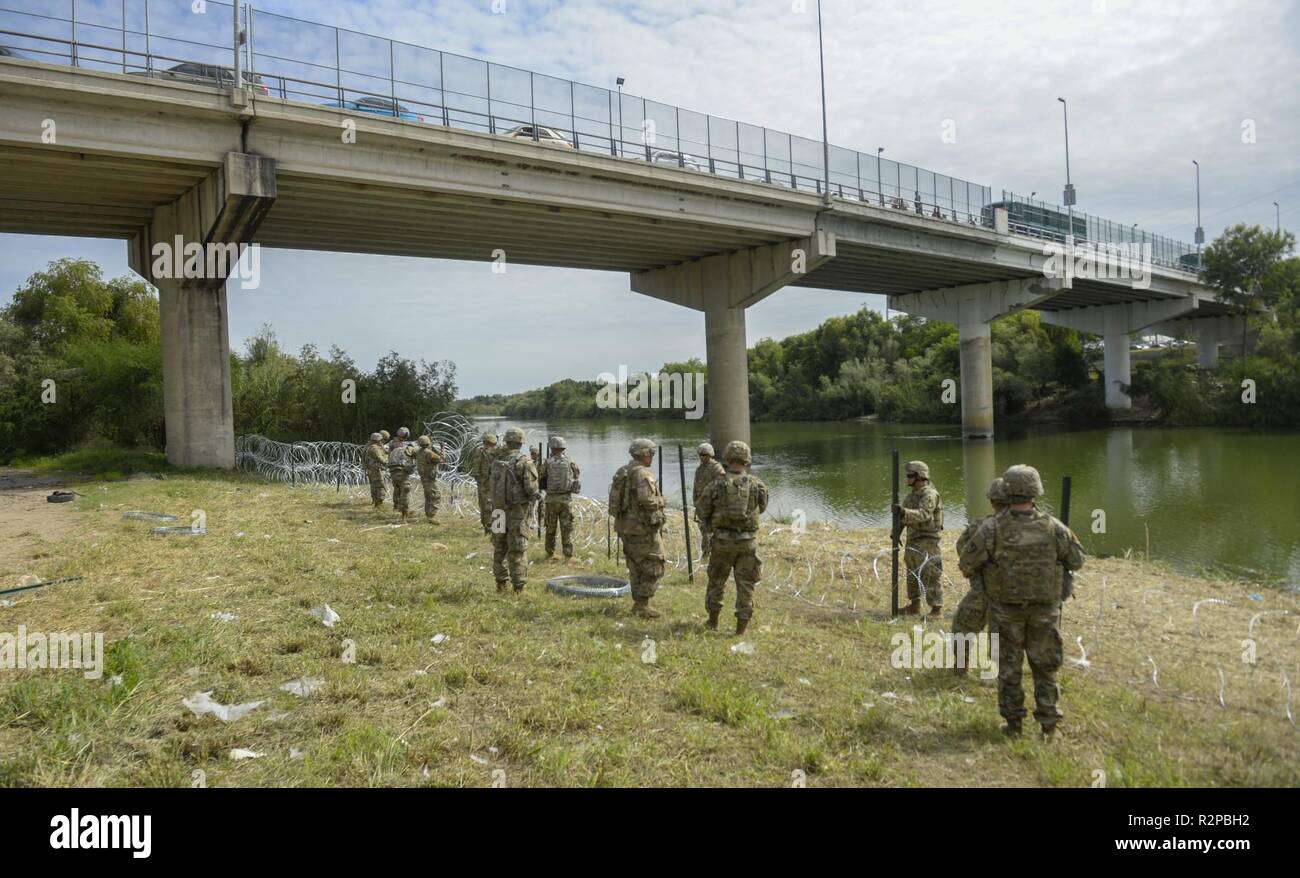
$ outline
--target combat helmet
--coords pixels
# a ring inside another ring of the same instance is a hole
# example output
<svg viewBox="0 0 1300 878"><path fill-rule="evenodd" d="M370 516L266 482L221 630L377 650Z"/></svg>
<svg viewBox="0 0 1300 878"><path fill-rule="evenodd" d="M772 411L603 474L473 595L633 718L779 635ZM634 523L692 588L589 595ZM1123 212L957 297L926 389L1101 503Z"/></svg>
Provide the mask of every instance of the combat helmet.
<svg viewBox="0 0 1300 878"><path fill-rule="evenodd" d="M1022 464L1010 466L1003 475L1007 503L1018 503L1027 502L1041 496L1044 492L1040 475L1034 467Z"/></svg>
<svg viewBox="0 0 1300 878"><path fill-rule="evenodd" d="M990 501L1000 504L1007 503L1005 481L1002 477L996 477L990 484L986 496Z"/></svg>
<svg viewBox="0 0 1300 878"><path fill-rule="evenodd" d="M379 434L383 442L388 442L391 438L391 434L385 430L381 430Z"/></svg>
<svg viewBox="0 0 1300 878"><path fill-rule="evenodd" d="M494 432L485 432L482 440L485 444L494 445L498 443L498 437Z"/></svg>
<svg viewBox="0 0 1300 878"><path fill-rule="evenodd" d="M371 433L369 440L372 443L382 441L383 438L381 433Z"/></svg>
<svg viewBox="0 0 1300 878"><path fill-rule="evenodd" d="M410 436L410 430L406 427L401 427L397 432L397 438L403 440L407 440Z"/></svg>
<svg viewBox="0 0 1300 878"><path fill-rule="evenodd" d="M739 440L733 440L727 445L723 456L725 461L736 461L746 465L750 464L752 457L751 450L747 443Z"/></svg>
<svg viewBox="0 0 1300 878"><path fill-rule="evenodd" d="M548 447L553 450L556 449L566 449L566 442L561 436L552 436L549 440Z"/></svg>
<svg viewBox="0 0 1300 878"><path fill-rule="evenodd" d="M905 467L905 472L914 474L928 481L930 477L930 473L928 465L924 462L919 460L914 460L907 463Z"/></svg>
<svg viewBox="0 0 1300 878"><path fill-rule="evenodd" d="M431 446L431 440L429 436L425 435L421 435L416 442L422 447L427 447Z"/></svg>
<svg viewBox="0 0 1300 878"><path fill-rule="evenodd" d="M706 442L699 445L696 452L700 455L706 455L711 458L715 456L715 451L713 447L710 443Z"/></svg>
<svg viewBox="0 0 1300 878"><path fill-rule="evenodd" d="M633 457L638 457L648 453L652 454L656 452L657 447L653 441L647 438L636 438L631 443L629 447L629 454Z"/></svg>
<svg viewBox="0 0 1300 878"><path fill-rule="evenodd" d="M523 431L521 429L512 427L506 430L504 436L504 440L507 445L511 444L522 445L525 438Z"/></svg>

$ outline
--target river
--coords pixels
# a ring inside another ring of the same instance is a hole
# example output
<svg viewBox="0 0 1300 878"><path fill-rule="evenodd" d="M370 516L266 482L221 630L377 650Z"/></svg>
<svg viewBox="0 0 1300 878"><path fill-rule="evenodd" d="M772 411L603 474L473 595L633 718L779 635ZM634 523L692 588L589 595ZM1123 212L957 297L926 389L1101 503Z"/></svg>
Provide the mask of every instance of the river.
<svg viewBox="0 0 1300 878"><path fill-rule="evenodd" d="M946 528L961 529L971 515L985 515L987 483L1011 464L1028 463L1040 469L1046 490L1043 506L1057 512L1063 474L1072 477L1071 525L1090 554L1149 556L1189 573L1212 572L1300 588L1300 433L1196 428L1110 428L1087 430L1032 427L1003 430L995 442L963 442L957 426L840 422L832 423L754 423L755 470L771 488L769 514L784 518L801 513L810 521L830 521L846 527L889 525L891 450L898 448L901 461L920 459L928 462L934 484L944 497ZM663 486L672 503L680 503L677 445L683 446L688 487L696 464L694 446L708 438L706 421L521 421L483 418L484 428L523 427L534 445L550 434L562 435L582 472L583 493L604 498L613 472L626 461L629 441L644 434L666 448Z"/></svg>

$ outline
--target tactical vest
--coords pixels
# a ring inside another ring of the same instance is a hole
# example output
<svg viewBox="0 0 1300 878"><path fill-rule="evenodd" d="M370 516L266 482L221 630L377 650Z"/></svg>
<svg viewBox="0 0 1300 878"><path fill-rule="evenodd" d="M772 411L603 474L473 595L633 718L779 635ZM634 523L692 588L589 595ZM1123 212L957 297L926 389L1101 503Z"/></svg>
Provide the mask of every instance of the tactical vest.
<svg viewBox="0 0 1300 878"><path fill-rule="evenodd" d="M718 501L715 505L710 523L716 532L720 529L753 535L759 528L759 518L757 496L753 481L746 473L727 474Z"/></svg>
<svg viewBox="0 0 1300 878"><path fill-rule="evenodd" d="M630 508L628 496L629 469L638 464L626 464L615 473L611 485L608 498L608 509L611 515L617 518L625 514Z"/></svg>
<svg viewBox="0 0 1300 878"><path fill-rule="evenodd" d="M526 495L518 473L519 466L525 458L522 450L512 449L498 455L491 463L490 478L490 498L495 509L507 509L513 506L526 503L529 499Z"/></svg>
<svg viewBox="0 0 1300 878"><path fill-rule="evenodd" d="M548 457L546 464L546 470L547 490L548 494L567 494L571 492L573 483L571 462L565 455Z"/></svg>
<svg viewBox="0 0 1300 878"><path fill-rule="evenodd" d="M414 471L415 467L415 463L414 458L406 455L407 443L400 440L394 440L389 449L389 458L388 463L390 470L395 469L401 469L408 473Z"/></svg>
<svg viewBox="0 0 1300 878"><path fill-rule="evenodd" d="M437 467L441 462L441 458L430 448L421 448L417 453L416 458L416 462L419 473L422 480L427 480L436 476Z"/></svg>
<svg viewBox="0 0 1300 878"><path fill-rule="evenodd" d="M1008 511L994 517L994 543L992 550L993 565L985 569L985 587L992 598L1008 603L1052 603L1060 600L1062 567L1058 558L1055 528L1051 516L1038 511L1031 517L1019 517Z"/></svg>

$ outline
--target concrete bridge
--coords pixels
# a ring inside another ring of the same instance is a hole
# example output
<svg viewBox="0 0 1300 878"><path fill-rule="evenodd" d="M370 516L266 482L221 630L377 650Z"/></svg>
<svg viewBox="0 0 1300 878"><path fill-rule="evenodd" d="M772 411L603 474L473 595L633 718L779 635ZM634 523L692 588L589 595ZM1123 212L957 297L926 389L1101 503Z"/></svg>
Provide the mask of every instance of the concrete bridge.
<svg viewBox="0 0 1300 878"><path fill-rule="evenodd" d="M1043 240L1016 234L1003 209L961 222L848 198L494 135L288 101L250 91L0 58L0 232L105 237L128 241L131 267L160 289L168 460L178 465L230 467L234 463L226 277L186 280L154 275L150 253L155 242L256 243L270 247L488 261L499 249L510 262L627 272L632 290L702 312L706 328L711 436L716 446L749 435L745 308L788 285L888 295L892 308L958 325L961 341L961 403L965 436L993 435L990 321L1025 308L1039 309L1045 321L1103 335L1108 405L1128 406L1129 338L1141 329L1179 325L1200 332L1202 364L1209 365L1238 319L1187 271L1155 266L1143 290L1126 279L1047 278ZM655 331L628 320L628 333ZM354 125L355 143L340 135Z"/></svg>

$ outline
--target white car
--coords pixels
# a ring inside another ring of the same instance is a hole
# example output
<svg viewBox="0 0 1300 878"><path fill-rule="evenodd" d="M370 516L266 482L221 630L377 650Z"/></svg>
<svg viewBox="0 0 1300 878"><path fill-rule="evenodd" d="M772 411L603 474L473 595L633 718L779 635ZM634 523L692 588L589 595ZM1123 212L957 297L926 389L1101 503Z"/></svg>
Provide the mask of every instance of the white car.
<svg viewBox="0 0 1300 878"><path fill-rule="evenodd" d="M572 143L560 133L553 129L541 126L537 126L536 142L548 145L572 149ZM504 132L503 136L516 139L529 140L534 140L534 127L530 125L523 125Z"/></svg>
<svg viewBox="0 0 1300 878"><path fill-rule="evenodd" d="M654 163L667 164L687 168L698 171L705 170L700 161L688 154L667 150L658 150L652 153L651 160Z"/></svg>

